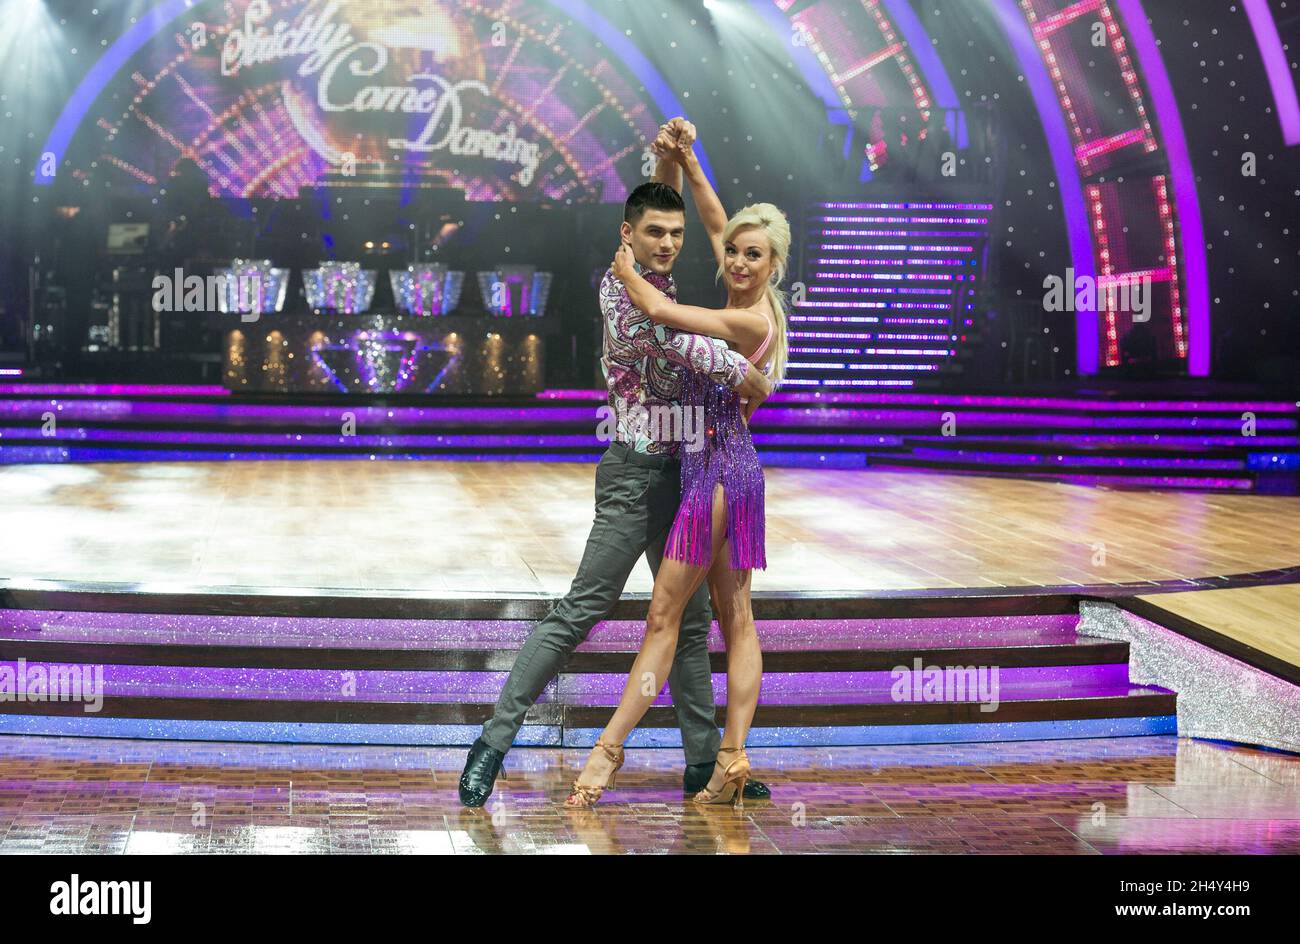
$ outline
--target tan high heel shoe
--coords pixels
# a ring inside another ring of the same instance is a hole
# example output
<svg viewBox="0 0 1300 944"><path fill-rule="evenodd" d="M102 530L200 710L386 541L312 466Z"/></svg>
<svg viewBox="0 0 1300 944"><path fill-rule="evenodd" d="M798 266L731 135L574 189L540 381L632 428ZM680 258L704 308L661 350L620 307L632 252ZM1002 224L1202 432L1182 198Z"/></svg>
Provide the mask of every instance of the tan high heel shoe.
<svg viewBox="0 0 1300 944"><path fill-rule="evenodd" d="M598 801L604 790L614 787L617 772L624 764L624 751L622 746L612 746L598 740L592 750L593 755L597 749L602 750L610 761L615 764L604 785L595 787L579 784L577 779L574 780L570 794L566 801L566 805L581 808L588 808L592 806Z"/></svg>
<svg viewBox="0 0 1300 944"><path fill-rule="evenodd" d="M738 755L727 764L724 770L724 782L717 791L710 791L707 786L695 795L694 802L704 805L724 804L730 802L736 810L743 808L743 791L750 772L750 763L743 748L721 748L718 754L733 753Z"/></svg>

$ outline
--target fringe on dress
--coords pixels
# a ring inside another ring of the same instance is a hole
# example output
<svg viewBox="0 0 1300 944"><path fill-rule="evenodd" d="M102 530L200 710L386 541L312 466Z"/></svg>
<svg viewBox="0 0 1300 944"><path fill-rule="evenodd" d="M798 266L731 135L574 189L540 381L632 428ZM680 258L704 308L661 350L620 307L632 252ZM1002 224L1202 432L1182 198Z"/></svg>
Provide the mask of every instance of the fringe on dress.
<svg viewBox="0 0 1300 944"><path fill-rule="evenodd" d="M741 415L740 397L732 390L702 374L690 372L685 376L682 400L683 409L703 408L704 434L703 447L692 451L688 442L678 450L681 462L681 502L666 542L665 556L700 567L710 564L712 548L712 500L717 483L723 484L727 506L726 535L730 542L730 568L735 569L766 569L765 542L764 476L748 428Z"/></svg>

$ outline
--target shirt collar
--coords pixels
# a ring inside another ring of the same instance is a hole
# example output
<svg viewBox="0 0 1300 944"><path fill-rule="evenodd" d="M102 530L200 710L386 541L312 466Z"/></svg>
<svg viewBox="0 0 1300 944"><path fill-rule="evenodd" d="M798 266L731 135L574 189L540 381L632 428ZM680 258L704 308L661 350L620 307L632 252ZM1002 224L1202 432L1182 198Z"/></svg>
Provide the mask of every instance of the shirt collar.
<svg viewBox="0 0 1300 944"><path fill-rule="evenodd" d="M661 290L675 284L671 273L667 275L662 275L651 270L643 266L634 259L634 270L648 282Z"/></svg>

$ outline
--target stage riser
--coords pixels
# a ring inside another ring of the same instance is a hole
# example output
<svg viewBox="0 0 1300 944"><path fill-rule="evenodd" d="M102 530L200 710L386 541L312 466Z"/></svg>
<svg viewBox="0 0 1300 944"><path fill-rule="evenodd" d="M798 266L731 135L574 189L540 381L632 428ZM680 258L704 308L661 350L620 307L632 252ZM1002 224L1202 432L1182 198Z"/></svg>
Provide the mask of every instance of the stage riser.
<svg viewBox="0 0 1300 944"><path fill-rule="evenodd" d="M147 719L67 718L40 716L0 716L8 734L230 742L469 747L482 731L479 725L363 725L237 722L161 721ZM851 746L960 743L1134 737L1177 733L1176 716L1102 718L1085 720L955 725L895 725L753 728L747 743L749 747ZM557 726L524 725L515 741L516 747L591 747L600 733L598 728L561 729ZM626 742L630 748L681 748L680 733L674 728L639 727Z"/></svg>
<svg viewBox="0 0 1300 944"><path fill-rule="evenodd" d="M537 621L551 613L558 600L547 595L456 596L442 597L396 591L388 594L306 592L291 594L258 591L225 593L151 587L146 590L120 586L101 589L93 585L16 587L14 581L0 591L2 626L34 632L45 631L45 621L63 618L85 625L106 627L124 640L139 627L165 632L190 619L214 620L213 625L229 626L235 620L306 619L322 621L321 635L343 635L353 641L368 638L378 625L396 620L427 627L435 634L439 625L459 623L452 632L468 631L463 621ZM752 601L754 616L761 635L764 621L835 621L842 625L882 619L900 626L905 621L1061 617L1077 622L1080 597L1076 586L1034 588L1032 592L1009 593L1005 587L966 588L958 596L944 590L888 591L868 597L755 591ZM649 601L647 594L620 597L608 615L608 621L645 623ZM1295 577L1296 568L1256 575L1258 580L1272 582ZM1115 595L1133 593L1134 585L1114 584ZM591 638L597 638L607 623L597 623ZM1150 590L1154 584L1145 581L1139 587ZM1099 588L1089 588L1089 597L1101 592Z"/></svg>
<svg viewBox="0 0 1300 944"><path fill-rule="evenodd" d="M138 424L103 427L79 424L59 426L49 436L32 427L0 427L0 439L6 448L46 449L57 448L214 451L276 449L286 452L379 450L439 453L534 450L569 451L579 456L603 449L606 443L584 428L560 433L553 430L521 430L509 434L457 433L436 426L427 434L398 429L374 430L342 437L336 428L307 427L243 432L219 427L209 430L191 426L180 428ZM1300 448L1300 437L1264 434L1248 439L1228 433L1192 436L1177 432L1117 432L1111 436L1088 433L1051 432L1033 437L970 431L942 439L907 433L835 432L815 433L781 429L759 423L752 434L757 447L788 447L879 452L932 448L1030 452L1040 455L1101 455L1121 457L1171 457L1240 458L1242 449L1274 449L1291 456Z"/></svg>
<svg viewBox="0 0 1300 944"><path fill-rule="evenodd" d="M1300 491L1300 419L1294 402L1259 400L1132 401L1077 398L787 392L776 394L755 418L754 439L768 467L947 471L1117 487L1293 493ZM152 397L148 387L101 388L105 396L49 385L52 396L22 395L22 385L0 386L0 464L48 463L324 460L596 462L607 445L594 435L605 402L600 391L553 391L501 404L450 405L439 398L316 397L305 403L286 398L237 396L163 387ZM355 423L355 435L339 435L345 418ZM42 425L51 413L58 421L53 433Z"/></svg>
<svg viewBox="0 0 1300 944"><path fill-rule="evenodd" d="M395 437L286 434L264 437L219 436L217 442L204 442L187 433L156 443L131 435L104 437L105 445L93 445L98 436L78 436L74 432L54 439L7 437L3 445L5 461L55 461L80 457L83 462L99 457L133 457L143 460L164 455L216 459L239 454L322 457L346 457L359 454L393 457L510 459L516 457L563 456L572 461L592 461L608 446L594 437L462 437ZM1086 450L1054 442L1029 451L1012 453L1005 450L971 451L960 438L940 449L877 437L813 436L775 436L756 432L753 439L761 455L780 455L778 447L846 453L871 457L903 456L923 462L976 462L982 465L1026 466L1037 462L1077 468L1125 469L1144 468L1213 472L1237 472L1259 467L1265 453L1210 449L1184 451L1123 448ZM1288 469L1295 465L1286 450L1297 448L1294 442L1275 454L1278 460L1262 466Z"/></svg>
<svg viewBox="0 0 1300 944"><path fill-rule="evenodd" d="M269 647L208 646L187 650L179 647L153 646L84 645L0 640L0 664L24 659L29 663L165 666L180 668L245 668L249 669L454 672L508 672L514 663L515 651L473 651L410 652L406 650L306 649L276 649ZM764 652L764 668L770 672L887 672L900 665L911 665L914 658L923 658L927 663L997 666L1003 669L1125 663L1128 652L1121 646L1074 646L990 649L960 649L946 648L876 651ZM573 675L631 672L635 654L580 652L571 657L566 669ZM712 671L726 672L726 653L710 653Z"/></svg>
<svg viewBox="0 0 1300 944"><path fill-rule="evenodd" d="M326 433L339 430L349 413L359 433L391 435L509 428L517 435L564 432L591 436L607 410L583 407L578 409L482 407L414 409L410 407L378 409L358 405L314 408L263 406L219 406L193 416L177 410L145 409L146 404L87 404L42 402L17 404L0 401L5 436L41 437L42 417L51 412L67 430L136 430L141 436L178 431L273 434L291 432ZM763 407L755 416L755 432L805 431L810 428L886 434L939 435L947 422L964 435L1014 433L1130 436L1155 433L1241 436L1244 424L1240 415L1215 413L1198 416L1166 415L1130 415L1096 416L1046 412L1039 413L953 410L887 411L825 407ZM1263 416L1254 421L1255 434L1294 438L1298 428L1294 417Z"/></svg>
<svg viewBox="0 0 1300 944"><path fill-rule="evenodd" d="M204 737L242 725L273 740L319 740L340 743L468 743L487 720L520 646L534 625L530 620L404 620L0 610L0 679L75 672L103 682L90 706L84 701L0 699L0 733L93 733L103 736ZM1096 730L1148 734L1167 726L1176 706L1174 693L1129 684L1127 646L1077 637L1077 615L1052 598L1019 597L997 601L1010 615L978 615L980 598L940 601L969 615L828 619L762 619L756 624L765 647L763 692L754 722L754 743L882 743L955 739L1019 739L1046 725L1052 736ZM560 676L546 687L525 720L522 743L581 744L608 720L625 684L645 624L622 618L598 624ZM648 711L639 736L651 744L676 736L677 717L665 691ZM726 655L716 625L711 636L712 682L719 726L726 724ZM955 669L947 691L921 687L936 669ZM771 600L772 608L814 603L849 605L849 601ZM914 673L905 690L897 686L904 673Z"/></svg>
<svg viewBox="0 0 1300 944"><path fill-rule="evenodd" d="M68 671L102 673L104 700L135 698L217 700L238 698L266 702L308 701L346 705L353 702L383 710L389 702L441 711L440 704L492 704L506 681L507 671L400 671L129 666L92 663L58 663L0 660L0 697L6 697L7 680L27 672L51 678ZM928 653L919 653L885 670L872 672L764 672L760 705L830 704L872 707L894 702L895 670L913 671L914 666L969 669L969 677L963 674L961 686L979 686L997 687L994 696L1004 704L1048 693L1069 697L1087 697L1127 689L1127 662L1061 666L1039 665L1013 667L973 661L960 652L953 661L940 662ZM595 673L564 672L541 692L538 703L572 707L615 707L627 679L625 670ZM725 671L712 674L715 703L725 703L727 691ZM671 705L671 698L665 689L654 704ZM974 690L964 697L977 698Z"/></svg>
<svg viewBox="0 0 1300 944"><path fill-rule="evenodd" d="M1053 471L1100 476L1140 473L1209 478L1238 477L1249 483L1251 460L1247 455L1236 459L1205 459L1146 456L1119 456L1098 461L1095 457L1076 457L1060 454L1030 460L1017 457L973 458L957 453L943 457L919 450L911 454L895 451L847 450L839 446L813 446L802 452L777 452L760 448L759 455L764 464L795 463L830 465L841 468L896 467L985 470L992 474ZM99 448L75 446L30 446L8 443L0 457L0 464L127 461L140 462L286 460L362 460L513 461L594 463L602 456L603 448L555 451L514 447L497 451L474 449L428 449L413 451L395 447L346 446L322 451L293 447L239 450L150 447L144 448Z"/></svg>
<svg viewBox="0 0 1300 944"><path fill-rule="evenodd" d="M0 706L0 734L18 732L7 723L9 715L93 719L132 719L376 725L483 725L491 716L491 704L463 705L394 703L338 703L243 699L170 699L142 697L105 697L100 711L88 714L78 702L6 703ZM1001 703L996 711L982 712L980 704L971 702L861 705L778 706L760 705L753 721L754 728L926 724L983 724L1165 716L1175 713L1175 695L1152 689L1149 694L1050 698ZM525 718L525 725L549 725L564 728L603 727L613 714L612 706L570 706L546 704L534 707ZM672 707L651 707L640 723L644 728L678 727L677 717ZM720 707L715 717L719 728L725 725L725 709Z"/></svg>

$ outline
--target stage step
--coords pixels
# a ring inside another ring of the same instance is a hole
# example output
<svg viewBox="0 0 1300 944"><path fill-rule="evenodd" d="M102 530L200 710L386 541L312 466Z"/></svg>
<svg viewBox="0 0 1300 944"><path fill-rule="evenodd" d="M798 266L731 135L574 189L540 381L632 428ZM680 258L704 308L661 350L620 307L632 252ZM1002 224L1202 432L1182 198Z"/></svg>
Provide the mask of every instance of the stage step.
<svg viewBox="0 0 1300 944"><path fill-rule="evenodd" d="M522 620L435 620L296 618L0 610L0 662L18 660L115 665L153 665L266 669L330 669L507 672L534 622ZM1127 646L1074 634L1075 615L925 619L759 620L755 622L764 648L764 669L774 672L883 672L923 655L928 662L942 660L1013 667L1113 664L1127 661ZM599 624L579 647L567 667L567 672L629 672L645 623L613 619ZM725 671L725 646L716 622L708 640L714 671Z"/></svg>
<svg viewBox="0 0 1300 944"><path fill-rule="evenodd" d="M1131 398L1097 395L973 395L930 393L838 393L793 390L776 393L754 418L754 439L764 463L772 467L950 471L1126 487L1294 493L1300 490L1300 411L1294 401L1235 397ZM219 388L0 384L0 463L313 460L597 461L606 445L595 435L605 394L597 390L547 390L535 397L468 400L429 396L413 397L233 395Z"/></svg>
<svg viewBox="0 0 1300 944"><path fill-rule="evenodd" d="M45 733L94 734L94 727L77 728L80 720L131 719L166 721L258 722L264 724L326 724L480 726L492 716L492 703L423 699L289 699L252 695L242 698L173 695L139 696L106 692L98 711L87 718L80 703L46 702L38 711L27 705L21 715L68 719L72 724ZM971 700L903 703L894 701L778 704L766 700L759 705L753 723L754 729L912 725L1007 724L1026 722L1069 722L1120 718L1149 719L1174 715L1176 696L1171 692L1144 686L1102 686L1070 693L1054 689L1019 698L1001 698L996 708L985 714L982 702ZM609 722L617 698L593 706L541 701L529 711L524 724L528 727L599 728ZM676 714L670 706L653 705L641 722L645 728L677 728ZM30 725L10 727L6 715L20 713L0 710L0 733L33 733ZM440 743L468 745L473 739L463 734ZM429 743L420 731L412 731L410 743ZM725 706L719 706L716 713L718 727L725 725ZM958 741L982 740L977 732L966 732Z"/></svg>
<svg viewBox="0 0 1300 944"><path fill-rule="evenodd" d="M84 701L0 700L0 732L239 739L468 744L486 719L532 622L518 619L373 619L0 609L0 679L51 677L84 667L103 683L93 713ZM762 619L757 624L764 647L764 688L754 727L756 743L862 743L1107 735L1172 730L1176 696L1165 690L1129 684L1127 644L1076 635L1076 613L1043 612L1042 601L1025 599L1019 614L906 618ZM596 735L619 698L643 629L640 620L610 620L597 625L558 678L546 687L520 733L521 743L583 744ZM636 737L646 744L668 744L678 737L676 716L666 690L656 700ZM716 624L709 639L719 725L725 721L725 650ZM920 688L923 680L945 677L951 689L937 693Z"/></svg>

